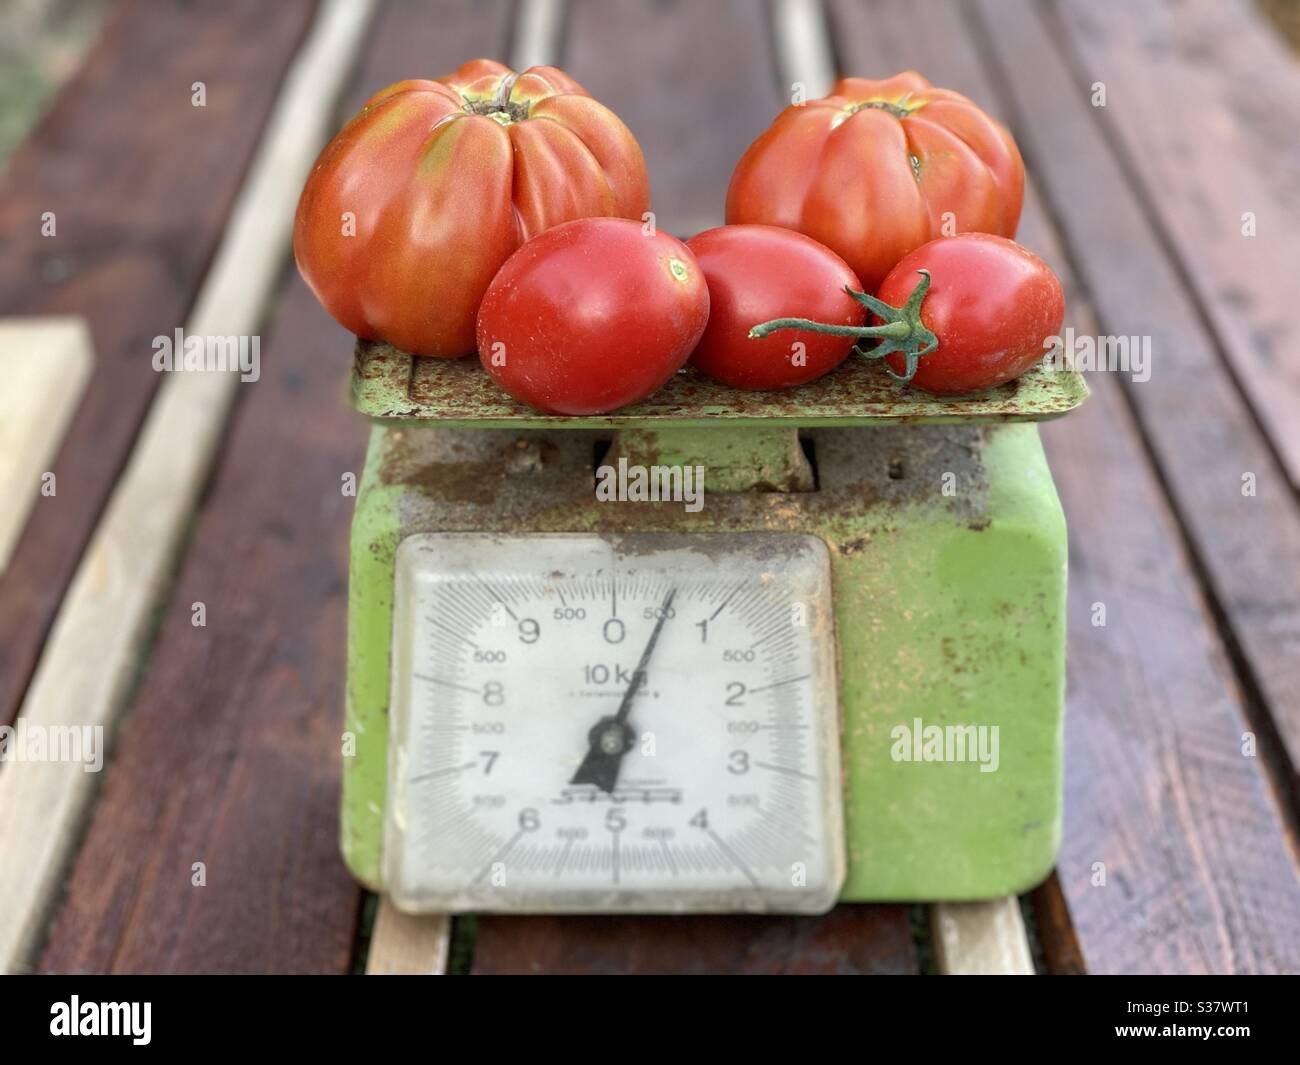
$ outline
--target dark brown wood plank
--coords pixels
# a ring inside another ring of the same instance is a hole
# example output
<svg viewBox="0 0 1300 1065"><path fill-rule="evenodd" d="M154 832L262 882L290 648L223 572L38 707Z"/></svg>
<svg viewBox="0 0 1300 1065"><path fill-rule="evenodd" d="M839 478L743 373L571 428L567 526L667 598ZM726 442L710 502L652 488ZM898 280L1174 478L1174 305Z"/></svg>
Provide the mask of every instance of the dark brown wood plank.
<svg viewBox="0 0 1300 1065"><path fill-rule="evenodd" d="M57 608L157 387L159 375L151 369L152 339L182 326L284 72L310 20L314 5L305 0L276 4L239 0L218 7L128 0L111 15L85 62L0 178L0 225L6 253L0 257L0 315L79 314L87 317L95 347L95 370L56 462L57 496L40 498L0 584L0 724L13 721ZM191 84L206 82L207 107L191 106ZM55 214L56 235L42 236L43 213Z"/></svg>
<svg viewBox="0 0 1300 1065"><path fill-rule="evenodd" d="M726 186L736 160L783 106L763 5L741 0L703 4L654 0L576 0L569 14L563 55L566 69L626 121L642 145L651 173L653 204L659 228L686 236L722 222ZM679 918L479 918L474 972L526 972L917 971L908 911L902 906L842 907L826 918L683 917Z"/></svg>
<svg viewBox="0 0 1300 1065"><path fill-rule="evenodd" d="M1093 398L1081 409L1042 432L1071 529L1071 571L1065 829L1057 876L1069 920L1044 896L1039 925L1048 961L1063 971L1123 972L1288 971L1300 966L1300 886L1282 815L1259 760L1241 757L1241 733L1250 727L1236 680L1181 543L1180 532L1116 376L1092 374ZM908 65L974 98L1014 127L1023 149L1031 146L997 80L986 66L957 4L912 5L892 0L868 8L844 2L833 7L846 72L883 76ZM1068 254L1032 188L1018 237L1054 265L1067 289L1068 321L1080 334L1097 334L1098 319L1070 265L1093 234L1079 224ZM1050 182L1053 176L1033 152L1027 154L1031 177ZM1107 626L1092 625L1093 603L1106 604ZM1060 169L1083 165L1063 143ZM1113 316L1103 315L1101 328L1119 329ZM1066 122L1046 111L1036 121Z"/></svg>
<svg viewBox="0 0 1300 1065"><path fill-rule="evenodd" d="M1072 921L1068 905L1061 890L1058 873L1054 872L1049 880L1031 894L1030 901L1034 920L1048 973L1052 975L1087 975L1087 970L1082 951Z"/></svg>
<svg viewBox="0 0 1300 1065"><path fill-rule="evenodd" d="M1253 55L1264 66L1278 43L1262 14L1237 3L1193 4L1161 0L1137 4L1116 0L1069 0L1053 9L1062 17L1052 21L1078 79L1104 84L1107 104L1093 112L1122 149L1123 161L1226 356L1237 382L1275 448L1294 488L1300 488L1300 333L1294 314L1294 292L1300 273L1300 247L1293 238L1300 216L1292 188L1283 199L1270 176L1300 143L1295 124L1283 132L1273 115L1277 106L1300 124L1300 64L1278 69L1266 89L1267 113L1258 107L1222 64L1230 53L1242 61ZM1253 216L1252 236L1243 235L1245 214Z"/></svg>
<svg viewBox="0 0 1300 1065"><path fill-rule="evenodd" d="M367 427L342 401L353 339L327 317L293 273L262 347L263 379L246 388L162 622L147 674L120 735L113 762L42 959L42 970L60 972L348 972L361 893L342 865L337 842L340 746L345 665L346 555L352 499L341 494L344 473L360 473ZM379 86L406 76L441 75L475 54L500 54L506 39L508 3L427 5L408 0L384 7L349 93L348 114ZM207 627L191 627L191 608L196 601L206 604ZM207 886L191 887L192 863L205 863Z"/></svg>
<svg viewBox="0 0 1300 1065"><path fill-rule="evenodd" d="M1230 628L1249 694L1262 703L1256 726L1277 731L1287 763L1290 787L1300 796L1300 515L1290 482L1237 389L1195 303L1104 134L1098 117L1035 4L980 4L986 30L983 36L996 59L1020 124L1021 145L1031 159L1073 251L1081 279L1091 292L1106 333L1151 337L1154 367L1151 381L1125 388L1218 610ZM1243 494L1243 478L1253 477L1254 495Z"/></svg>
<svg viewBox="0 0 1300 1065"><path fill-rule="evenodd" d="M717 974L783 974L806 975L865 974L916 974L917 962L909 923L897 918L902 906L844 905L824 917L616 917L481 918L473 963L474 974L702 975Z"/></svg>

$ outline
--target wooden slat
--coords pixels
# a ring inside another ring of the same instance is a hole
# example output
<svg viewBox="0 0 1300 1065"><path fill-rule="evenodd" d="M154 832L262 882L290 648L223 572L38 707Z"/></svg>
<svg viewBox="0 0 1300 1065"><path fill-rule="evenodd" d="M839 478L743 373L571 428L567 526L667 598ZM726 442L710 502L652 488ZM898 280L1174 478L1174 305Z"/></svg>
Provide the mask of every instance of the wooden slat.
<svg viewBox="0 0 1300 1065"><path fill-rule="evenodd" d="M1137 180L1143 203L1161 230L1241 387L1279 453L1293 488L1300 488L1300 331L1294 316L1296 279L1300 277L1300 248L1293 239L1300 217L1294 187L1283 191L1267 175L1282 168L1277 153L1295 147L1297 126L1279 128L1274 102L1289 110L1292 124L1300 120L1300 64L1277 68L1266 92L1269 106L1253 108L1241 82L1226 78L1222 60L1226 52L1268 60L1277 40L1262 14L1238 3L1192 4L1159 0L1136 4L1122 0L1072 0L1057 7L1063 19L1057 35L1077 57L1072 67L1089 83L1105 84L1107 103L1093 112L1123 146L1125 168ZM1255 235L1243 236L1243 213L1255 215Z"/></svg>
<svg viewBox="0 0 1300 1065"><path fill-rule="evenodd" d="M1212 94L1221 103L1231 102L1231 123L1251 132L1237 143L1271 191L1271 201L1288 214L1293 223L1300 223L1300 140L1293 133L1300 125L1300 70L1294 45L1274 23L1286 14L1282 3L1247 0L1181 0L1177 7L1172 47L1198 68L1198 75L1213 84ZM1153 41L1156 48L1171 50L1170 39ZM1289 21L1293 31L1297 26L1293 2L1286 0L1293 9Z"/></svg>
<svg viewBox="0 0 1300 1065"><path fill-rule="evenodd" d="M350 968L360 891L341 864L337 840L344 650L347 529L354 500L342 493L344 474L360 472L367 426L342 401L351 342L292 273L264 342L262 381L246 388L166 609L148 670L124 727L103 794L66 888L66 902L51 931L40 967L49 971L278 971L345 972ZM348 113L378 88L401 76L438 76L474 54L501 54L507 3L433 6L408 0L385 5L348 93ZM194 861L206 862L207 888L192 888L189 870ZM191 626L193 603L206 604L206 629ZM327 103L331 77L321 76L312 91ZM331 76L347 74L347 57L339 57ZM312 133L318 146L327 129Z"/></svg>
<svg viewBox="0 0 1300 1065"><path fill-rule="evenodd" d="M1179 273L1105 137L1085 86L1074 77L1035 4L981 3L988 45L997 60L1020 124L1020 138L1072 247L1080 276L1091 292L1106 333L1152 337L1153 379L1126 389L1216 605L1226 617L1241 655L1246 682L1259 692L1280 736L1293 789L1300 795L1300 515L1286 471L1277 462L1229 374ZM1252 476L1255 495L1243 493L1243 477Z"/></svg>
<svg viewBox="0 0 1300 1065"><path fill-rule="evenodd" d="M906 908L893 906L844 905L824 917L582 917L480 918L472 968L475 974L846 974L914 974L918 967Z"/></svg>
<svg viewBox="0 0 1300 1065"><path fill-rule="evenodd" d="M805 100L829 94L836 76L835 63L826 10L822 0L773 0L774 35L777 63L783 86L802 85Z"/></svg>
<svg viewBox="0 0 1300 1065"><path fill-rule="evenodd" d="M986 902L936 904L931 909L931 925L939 970L946 975L1034 975L1034 968L1018 898L1009 897Z"/></svg>
<svg viewBox="0 0 1300 1065"><path fill-rule="evenodd" d="M1178 529L1118 382L1112 374L1092 374L1093 397L1082 409L1042 430L1071 531L1071 568L1065 826L1058 876L1078 943L1059 919L1040 926L1047 956L1067 959L1081 951L1088 969L1097 972L1278 971L1300 965L1296 872L1281 817L1258 760L1240 757L1240 736L1247 726L1241 695L1181 544ZM1016 118L977 51L957 3L913 5L890 0L867 10L846 2L832 6L847 72L883 76L908 65L976 99L1005 120ZM1053 264L1067 289L1067 323L1081 334L1096 334L1098 323L1031 183L1019 238ZM1093 233L1080 225L1070 255L1076 259ZM1107 626L1092 625L1093 603L1107 605ZM1050 178L1038 156L1029 155L1031 177ZM1071 148L1061 166L1083 166ZM1064 120L1045 111L1042 124Z"/></svg>
<svg viewBox="0 0 1300 1065"><path fill-rule="evenodd" d="M0 261L0 314L79 314L87 318L97 355L93 378L55 463L60 494L35 510L0 582L0 725L13 721L58 608L161 377L151 369L152 339L182 326L286 67L311 17L312 5L304 0L273 4L247 0L198 7L178 0L129 0L117 6L84 64L0 178L0 230L5 238ZM191 85L206 82L207 107L191 106ZM54 215L55 236L42 236L42 215Z"/></svg>
<svg viewBox="0 0 1300 1065"><path fill-rule="evenodd" d="M562 63L598 99L612 107L629 126L646 153L657 228L685 237L722 222L727 186L736 161L789 98L778 89L765 5L746 0L714 0L706 4L677 0L575 0L569 5Z"/></svg>
<svg viewBox="0 0 1300 1065"><path fill-rule="evenodd" d="M514 21L510 53L507 62L512 69L521 71L535 65L547 65L555 62L559 52L566 6L565 0L519 0L517 14Z"/></svg>
<svg viewBox="0 0 1300 1065"><path fill-rule="evenodd" d="M35 502L42 497L42 477L48 472L93 366L93 349L84 320L73 315L47 318L24 318L0 320L0 369L5 385L0 391L0 498L7 503L0 511L0 575L5 570L16 542ZM53 498L57 498L57 478L53 484Z"/></svg>
<svg viewBox="0 0 1300 1065"><path fill-rule="evenodd" d="M380 902L376 916L366 966L366 975L442 975L446 969L450 942L451 920L447 915L413 916L400 912L385 899Z"/></svg>
<svg viewBox="0 0 1300 1065"><path fill-rule="evenodd" d="M566 69L629 124L647 155L658 227L684 236L721 223L725 190L733 164L784 103L772 55L763 6L739 0L702 5L631 0L571 3L563 52ZM908 911L900 906L841 907L826 918L685 917L679 918L479 918L474 972L526 972L917 971Z"/></svg>

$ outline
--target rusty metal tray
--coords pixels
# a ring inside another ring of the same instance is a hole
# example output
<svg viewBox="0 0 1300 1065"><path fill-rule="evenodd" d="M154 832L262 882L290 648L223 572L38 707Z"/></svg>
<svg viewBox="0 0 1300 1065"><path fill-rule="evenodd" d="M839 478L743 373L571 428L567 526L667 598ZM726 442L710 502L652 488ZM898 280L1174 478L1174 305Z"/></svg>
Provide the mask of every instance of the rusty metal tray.
<svg viewBox="0 0 1300 1065"><path fill-rule="evenodd" d="M746 422L805 427L826 427L877 424L911 424L1040 421L1061 416L1085 401L1090 391L1078 371L1038 368L1006 385L970 396L940 397L893 382L879 364L851 356L835 372L807 385L777 392L743 392L709 380L688 367L646 400L607 415L581 416L545 415L518 403L500 390L473 356L455 360L413 357L387 344L357 340L350 391L354 408L370 418L413 424L497 428L644 428L675 426L737 425Z"/></svg>

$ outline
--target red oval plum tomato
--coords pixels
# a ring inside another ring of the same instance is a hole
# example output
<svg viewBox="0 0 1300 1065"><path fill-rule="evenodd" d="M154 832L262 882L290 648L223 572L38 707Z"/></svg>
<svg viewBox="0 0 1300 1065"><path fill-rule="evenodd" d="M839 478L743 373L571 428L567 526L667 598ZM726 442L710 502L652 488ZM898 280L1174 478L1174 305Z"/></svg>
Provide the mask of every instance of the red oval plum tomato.
<svg viewBox="0 0 1300 1065"><path fill-rule="evenodd" d="M604 414L645 398L669 380L686 361L705 328L709 314L709 295L702 271L690 249L669 234L646 231L638 221L590 217L557 226L528 241L506 261L489 286L477 318L477 337L481 362L491 376L510 396L540 411L566 415Z"/></svg>
<svg viewBox="0 0 1300 1065"><path fill-rule="evenodd" d="M1014 241L999 236L972 233L937 239L914 250L896 264L876 291L877 298L893 306L902 306L918 282L918 270L929 270L932 283L921 304L920 321L938 337L938 349L921 357L911 385L938 394L956 394L982 390L1013 380L1029 370L1049 352L1045 340L1060 333L1064 315L1064 296L1061 283L1047 264ZM884 360L895 373L905 372L905 357L897 352Z"/></svg>
<svg viewBox="0 0 1300 1065"><path fill-rule="evenodd" d="M702 232L686 243L700 263L710 291L709 324L690 360L692 365L708 376L733 387L745 389L778 389L806 383L834 370L851 351L854 339L807 332L784 331L757 340L747 336L751 327L773 319L795 317L842 325L864 325L866 310L844 291L846 285L860 290L859 279L841 257L813 239L791 230L765 225L730 225Z"/></svg>

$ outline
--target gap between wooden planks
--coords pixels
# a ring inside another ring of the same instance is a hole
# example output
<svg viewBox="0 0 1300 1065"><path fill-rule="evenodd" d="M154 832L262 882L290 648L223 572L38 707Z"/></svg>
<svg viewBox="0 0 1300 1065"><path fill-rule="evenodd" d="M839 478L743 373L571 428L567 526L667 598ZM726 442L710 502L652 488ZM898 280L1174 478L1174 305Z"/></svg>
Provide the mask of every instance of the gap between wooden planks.
<svg viewBox="0 0 1300 1065"><path fill-rule="evenodd" d="M180 373L166 377L61 608L19 715L30 726L88 726L110 735L145 639L150 613L158 602L240 380L234 374ZM326 0L284 83L217 254L184 331L190 336L249 335L255 330L288 248L294 204L320 144L330 132L334 103L359 48L373 9L372 0ZM94 790L94 778L76 763L7 763L0 772L0 916L0 972L21 971L30 965Z"/></svg>

